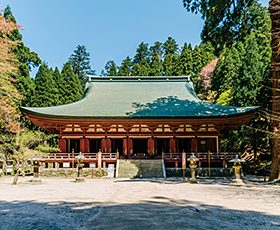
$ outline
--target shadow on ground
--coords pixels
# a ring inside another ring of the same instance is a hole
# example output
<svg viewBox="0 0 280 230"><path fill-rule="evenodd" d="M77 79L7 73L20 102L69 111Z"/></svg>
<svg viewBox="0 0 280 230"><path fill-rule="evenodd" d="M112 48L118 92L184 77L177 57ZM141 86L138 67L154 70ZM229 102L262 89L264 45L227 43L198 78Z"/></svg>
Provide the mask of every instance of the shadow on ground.
<svg viewBox="0 0 280 230"><path fill-rule="evenodd" d="M191 202L187 200L173 200L166 197L156 196L149 200L144 200L139 203L129 204L115 204L88 202L56 202L40 203L33 201L20 201L10 202L0 201L0 228L10 230L19 229L61 229L65 230L76 229L280 229L280 216L274 216L259 212L247 211L240 211L228 209L218 206L207 205L196 202Z"/></svg>
<svg viewBox="0 0 280 230"><path fill-rule="evenodd" d="M164 184L181 184L188 183L189 178L184 178L186 179L180 178L172 178L162 179L154 178L146 179L148 178L142 179L138 179L133 178L135 179L118 179L114 182L116 183L131 182L135 183L136 182L148 182ZM223 185L227 186L231 184L232 180L233 179L225 178L198 178L197 181L200 184L210 184ZM253 185L254 183L250 182L252 181L244 180L244 186L248 185Z"/></svg>

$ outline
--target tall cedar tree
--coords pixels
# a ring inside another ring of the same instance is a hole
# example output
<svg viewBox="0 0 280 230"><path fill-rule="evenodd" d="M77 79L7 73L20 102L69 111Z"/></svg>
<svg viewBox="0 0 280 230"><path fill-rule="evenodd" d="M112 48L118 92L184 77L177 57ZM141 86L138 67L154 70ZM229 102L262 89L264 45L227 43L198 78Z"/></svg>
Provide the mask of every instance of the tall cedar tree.
<svg viewBox="0 0 280 230"><path fill-rule="evenodd" d="M37 107L46 106L50 106L57 105L57 104L59 100L58 94L59 94L56 84L53 78L52 72L48 67L46 63L43 63L39 68L39 69L35 78L35 93L33 101L33 106L39 106Z"/></svg>
<svg viewBox="0 0 280 230"><path fill-rule="evenodd" d="M133 64L133 63L130 57L126 57L122 62L119 68L118 72L118 76L131 76L131 72Z"/></svg>
<svg viewBox="0 0 280 230"><path fill-rule="evenodd" d="M189 44L185 43L182 49L179 59L179 64L178 62L180 73L180 75L191 75L193 70L193 64L192 53L192 49L191 44Z"/></svg>
<svg viewBox="0 0 280 230"><path fill-rule="evenodd" d="M238 76L233 82L232 93L232 104L239 106L248 106L259 105L258 96L263 86L262 84L262 79L264 75L265 67L263 62L261 62L261 56L259 50L258 44L257 44L255 36L252 34L246 38L245 45L245 49L246 51L242 59L242 63L239 69Z"/></svg>
<svg viewBox="0 0 280 230"><path fill-rule="evenodd" d="M148 44L142 42L137 49L133 61L132 72L132 76L145 76L149 75L149 51Z"/></svg>
<svg viewBox="0 0 280 230"><path fill-rule="evenodd" d="M52 75L53 73L53 78L55 82L57 88L58 94L58 100L56 104L57 105L65 104L65 100L64 96L65 94L65 90L66 82L64 82L64 79L63 79L61 74L58 68L56 67L53 72Z"/></svg>
<svg viewBox="0 0 280 230"><path fill-rule="evenodd" d="M107 62L105 66L105 71L103 75L108 76L117 76L117 66L115 62L111 60Z"/></svg>
<svg viewBox="0 0 280 230"><path fill-rule="evenodd" d="M71 64L72 63L68 62L64 64L64 65L61 72L62 81L64 82L64 88L63 86L64 91L63 93L64 103L71 103L76 101L80 99L82 95L83 91L83 89L80 83L78 75L75 74Z"/></svg>
<svg viewBox="0 0 280 230"><path fill-rule="evenodd" d="M217 102L224 105L236 105L243 106L258 105L265 109L269 109L270 105L269 100L270 75L269 70L269 65L271 54L269 29L270 31L270 22L266 8L258 4L253 4L250 9L256 17L252 21L256 30L254 30L242 40L234 42L231 46L225 47L221 54L217 67L214 73L212 89L218 93ZM256 165L258 160L265 159L270 151L270 135L268 135L270 128L270 123L266 116L256 116L246 125L239 128L240 129L230 131L223 139L222 146L223 150L230 151L236 151L245 152L247 156L252 155L252 164Z"/></svg>
<svg viewBox="0 0 280 230"><path fill-rule="evenodd" d="M162 43L158 42L155 42L153 46L151 46L149 50L150 50L150 61L149 76L162 76L163 72L162 59L163 52L162 47Z"/></svg>
<svg viewBox="0 0 280 230"><path fill-rule="evenodd" d="M3 142L2 134L14 133L18 132L20 126L18 109L17 109L23 96L16 87L14 78L10 75L16 75L18 71L16 55L9 51L18 44L10 40L9 36L14 30L18 28L16 24L6 19L0 14L0 25L1 23L0 32L0 58L1 62L0 69L0 127L0 133L2 141ZM4 152L0 145L0 155Z"/></svg>
<svg viewBox="0 0 280 230"><path fill-rule="evenodd" d="M262 74L262 83L259 83L265 86L260 89L260 98L256 98L262 106L266 106L269 104L266 98L269 97L269 88L271 83L270 79L270 75L269 66L271 56L270 41L270 31L271 25L267 9L259 4L253 4L250 9L255 17L251 19L252 22L257 29L252 31L250 36L254 36L257 43L258 49L260 56L259 62L264 64L264 68ZM212 89L218 92L218 97L222 97L225 98L225 93L231 96L232 88L232 84L239 76L239 70L243 62L243 57L246 51L244 46L244 41L248 39L249 35L241 41L234 42L232 46L224 48L222 52L216 69L214 74L213 81Z"/></svg>
<svg viewBox="0 0 280 230"><path fill-rule="evenodd" d="M203 94L203 90L204 91L201 83L198 77L203 67L210 63L212 60L216 59L216 57L214 53L214 49L210 42L202 42L202 43L194 47L194 48L192 52L192 61L193 59L192 68L192 81L194 82L194 86L197 94Z"/></svg>
<svg viewBox="0 0 280 230"><path fill-rule="evenodd" d="M178 50L178 45L176 41L173 38L169 37L168 38L163 44L164 59L163 63L164 75L169 76L175 76L179 75L178 70L178 64L177 64L179 59Z"/></svg>
<svg viewBox="0 0 280 230"><path fill-rule="evenodd" d="M193 67L193 77L194 77L198 78L197 77L199 74L203 66L203 53L200 46L198 45L196 46L195 46L192 53Z"/></svg>
<svg viewBox="0 0 280 230"><path fill-rule="evenodd" d="M17 87L23 95L24 97L22 101L22 105L29 106L33 103L31 101L34 95L34 88L35 88L33 80L30 77L30 69L33 67L38 67L41 62L41 61L38 55L27 47L26 47L22 41L22 36L19 31L19 29L15 29L9 34L9 38L13 41L17 41L17 44L12 50L15 54L18 61L17 63L19 71L17 75L15 77L17 81L16 86L17 84ZM8 5L4 10L4 15L3 13L4 18L16 24L16 20L12 13L11 9Z"/></svg>
<svg viewBox="0 0 280 230"><path fill-rule="evenodd" d="M250 9L254 4L258 2L257 0L208 0L204 1L190 0L183 0L184 7L191 12L197 13L201 13L204 24L202 32L201 37L203 41L210 41L214 46L216 51L219 52L223 49L224 45L228 45L232 44L235 40L243 40L254 29L254 25L252 22L254 17L253 13Z"/></svg>
<svg viewBox="0 0 280 230"><path fill-rule="evenodd" d="M178 49L178 45L176 41L172 37L168 37L168 39L163 43L163 47L164 55L166 56L168 54L173 54L177 53Z"/></svg>
<svg viewBox="0 0 280 230"><path fill-rule="evenodd" d="M272 156L272 165L270 177L271 180L277 179L280 180L280 133L279 122L280 106L279 102L280 94L279 90L280 70L280 4L279 0L271 0L269 3L269 7L270 15L272 22L272 40L271 44L272 50L272 83L273 81L272 90L273 99L272 112L274 118L273 125L273 135Z"/></svg>
<svg viewBox="0 0 280 230"><path fill-rule="evenodd" d="M241 68L242 62L242 58L245 52L243 43L241 42L236 42L231 46L233 47L225 47L222 52L221 54L216 68L214 74L212 81L212 90L216 91L218 94L218 100L224 105L229 105L231 101L229 100L229 96L228 98L224 98L224 94L222 93L228 92L225 94L229 94L230 98L232 97L231 94L233 83L239 76L240 71L238 70ZM225 99L223 101L220 97L220 96Z"/></svg>
<svg viewBox="0 0 280 230"><path fill-rule="evenodd" d="M78 45L74 51L74 53L70 56L69 61L70 62L72 67L75 74L78 75L79 79L83 85L87 80L88 80L86 76L88 75L92 75L96 72L91 68L90 63L90 55L87 51L85 46L83 45Z"/></svg>

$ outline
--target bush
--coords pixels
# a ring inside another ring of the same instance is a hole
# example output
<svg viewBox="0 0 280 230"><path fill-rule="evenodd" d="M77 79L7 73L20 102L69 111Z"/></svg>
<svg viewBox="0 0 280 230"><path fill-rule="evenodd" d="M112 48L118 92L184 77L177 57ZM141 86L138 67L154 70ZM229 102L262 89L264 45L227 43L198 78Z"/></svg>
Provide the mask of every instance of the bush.
<svg viewBox="0 0 280 230"><path fill-rule="evenodd" d="M40 175L42 176L51 177L72 177L77 175L77 170L75 169L74 173L73 170L68 168L44 168L46 169L41 169ZM100 169L83 169L82 171L82 175L83 177L92 178L98 178L107 176L107 170L103 169L99 170Z"/></svg>
<svg viewBox="0 0 280 230"><path fill-rule="evenodd" d="M211 175L209 176L214 177L230 177L234 174L233 173L231 168L211 168L210 173ZM166 176L169 177L182 177L183 174L182 169L183 168L166 168ZM207 177L210 175L208 175L209 173L208 168L197 168L196 173L197 177ZM186 177L190 177L190 170L188 167L186 170Z"/></svg>

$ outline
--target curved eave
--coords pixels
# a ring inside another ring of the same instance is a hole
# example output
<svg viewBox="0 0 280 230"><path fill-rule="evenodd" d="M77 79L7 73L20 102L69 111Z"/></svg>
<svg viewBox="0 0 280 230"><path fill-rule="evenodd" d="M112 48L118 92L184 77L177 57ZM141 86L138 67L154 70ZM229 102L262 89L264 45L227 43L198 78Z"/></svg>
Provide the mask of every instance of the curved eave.
<svg viewBox="0 0 280 230"><path fill-rule="evenodd" d="M60 115L46 114L33 111L25 107L20 107L20 109L24 114L28 115L33 115L44 118L55 118L59 119L80 120L87 120L94 119L92 120L107 119L116 119L125 120L146 119L148 120L153 119L211 119L220 118L235 117L239 117L244 115L256 113L255 112L260 108L256 106L257 107L252 107L252 109L242 112L231 114L213 115L215 116L209 115L185 116L179 116L181 115L173 116L140 116L136 115L130 116L73 116L69 115L65 116L66 115Z"/></svg>

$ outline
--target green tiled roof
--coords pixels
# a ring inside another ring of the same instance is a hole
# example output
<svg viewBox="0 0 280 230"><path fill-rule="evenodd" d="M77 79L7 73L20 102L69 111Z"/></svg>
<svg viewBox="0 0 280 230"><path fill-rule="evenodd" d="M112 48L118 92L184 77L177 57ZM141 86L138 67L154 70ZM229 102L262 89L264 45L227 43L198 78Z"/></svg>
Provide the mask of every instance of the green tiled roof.
<svg viewBox="0 0 280 230"><path fill-rule="evenodd" d="M217 117L234 116L255 111L259 107L240 107L224 106L208 103L200 100L196 95L193 88L193 84L185 77L95 77L88 84L85 91L84 97L80 100L74 103L50 107L22 107L23 112L37 115L47 117L76 118L168 118L202 118Z"/></svg>

